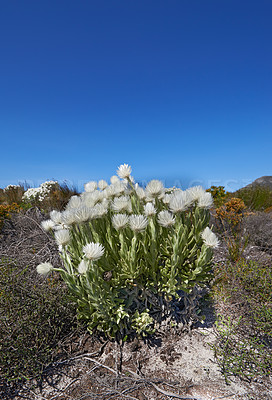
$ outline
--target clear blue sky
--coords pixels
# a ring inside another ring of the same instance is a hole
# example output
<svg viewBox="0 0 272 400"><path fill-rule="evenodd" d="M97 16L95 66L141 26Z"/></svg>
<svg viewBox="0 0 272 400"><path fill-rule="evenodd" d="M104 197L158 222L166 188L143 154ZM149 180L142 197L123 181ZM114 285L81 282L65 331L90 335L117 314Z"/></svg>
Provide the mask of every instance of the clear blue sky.
<svg viewBox="0 0 272 400"><path fill-rule="evenodd" d="M119 165L125 163L132 165L135 180L163 179L167 186L180 183L183 188L194 183L201 183L205 188L213 184L226 186L228 190L234 190L263 175L272 175L272 0L132 0L0 0L0 183L0 187L26 180L35 186L49 179L66 180L80 187L84 182L94 179L109 179Z"/></svg>

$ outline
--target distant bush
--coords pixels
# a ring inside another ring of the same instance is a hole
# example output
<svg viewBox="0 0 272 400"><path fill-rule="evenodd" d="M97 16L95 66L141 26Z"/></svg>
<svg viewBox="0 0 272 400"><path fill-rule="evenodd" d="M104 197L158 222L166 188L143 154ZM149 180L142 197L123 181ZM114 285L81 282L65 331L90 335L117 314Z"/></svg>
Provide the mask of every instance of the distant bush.
<svg viewBox="0 0 272 400"><path fill-rule="evenodd" d="M0 204L6 205L10 205L14 203L19 204L22 202L22 197L24 193L24 187L21 185L9 185L5 188L0 190Z"/></svg>
<svg viewBox="0 0 272 400"><path fill-rule="evenodd" d="M252 186L243 188L235 192L235 197L242 199L247 207L251 209L251 210L262 211L270 207L272 207L272 190L268 187L256 184Z"/></svg>

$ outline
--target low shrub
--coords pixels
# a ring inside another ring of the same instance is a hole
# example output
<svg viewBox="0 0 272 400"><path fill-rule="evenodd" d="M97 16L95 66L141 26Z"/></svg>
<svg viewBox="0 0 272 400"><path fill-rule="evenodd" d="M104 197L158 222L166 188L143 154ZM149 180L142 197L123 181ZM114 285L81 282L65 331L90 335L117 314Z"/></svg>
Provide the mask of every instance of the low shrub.
<svg viewBox="0 0 272 400"><path fill-rule="evenodd" d="M12 213L18 212L22 209L21 208L18 204L14 203L10 204L12 205L0 205L0 231L2 227L4 220L10 218Z"/></svg>
<svg viewBox="0 0 272 400"><path fill-rule="evenodd" d="M222 239L226 242L228 251L228 259L232 262L236 262L243 254L243 252L246 247L248 243L248 239L242 230L242 222L246 214L246 207L242 199L236 198L232 198L223 205L217 208L215 212L215 220L217 228L221 233Z"/></svg>
<svg viewBox="0 0 272 400"><path fill-rule="evenodd" d="M219 315L217 324L218 332L218 339L215 345L213 345L215 356L226 378L231 375L236 375L242 378L250 380L257 377L271 374L272 368L272 269L258 263L241 259L236 264L228 263L219 266L215 266L215 272L216 283L213 287L213 296L216 301L223 301L231 308L231 315Z"/></svg>
<svg viewBox="0 0 272 400"><path fill-rule="evenodd" d="M3 189L0 190L0 204L7 205L12 205L13 203L20 204L22 201L22 197L24 193L24 187L21 185L9 185Z"/></svg>
<svg viewBox="0 0 272 400"><path fill-rule="evenodd" d="M7 259L0 259L0 381L6 385L10 385L33 378L39 381L45 368L60 354L60 345L64 337L74 331L77 325L75 307L65 287L54 273L49 280L36 279L29 267L21 268Z"/></svg>

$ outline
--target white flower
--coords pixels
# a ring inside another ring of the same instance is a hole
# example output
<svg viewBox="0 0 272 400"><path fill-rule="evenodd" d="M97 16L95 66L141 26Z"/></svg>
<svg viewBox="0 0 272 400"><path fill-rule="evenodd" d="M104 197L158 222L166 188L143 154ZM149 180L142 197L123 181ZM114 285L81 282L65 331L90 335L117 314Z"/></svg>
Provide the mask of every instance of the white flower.
<svg viewBox="0 0 272 400"><path fill-rule="evenodd" d="M112 223L115 229L119 230L120 229L125 228L129 221L129 218L127 214L115 214L117 215L113 215L112 219Z"/></svg>
<svg viewBox="0 0 272 400"><path fill-rule="evenodd" d="M50 217L52 221L56 224L61 224L62 222L62 216L61 212L54 210L50 212Z"/></svg>
<svg viewBox="0 0 272 400"><path fill-rule="evenodd" d="M168 205L173 195L168 193L166 193L163 198L163 200L162 198L163 203Z"/></svg>
<svg viewBox="0 0 272 400"><path fill-rule="evenodd" d="M50 272L53 268L53 267L51 263L43 263L39 264L36 268L37 272L40 274L44 275Z"/></svg>
<svg viewBox="0 0 272 400"><path fill-rule="evenodd" d="M43 230L47 232L53 229L55 225L55 223L50 219L48 220L43 221L41 222L42 228L45 229Z"/></svg>
<svg viewBox="0 0 272 400"><path fill-rule="evenodd" d="M70 240L70 234L69 230L65 229L62 229L55 232L55 238L58 245L61 246L68 244Z"/></svg>
<svg viewBox="0 0 272 400"><path fill-rule="evenodd" d="M81 206L82 205L82 201L80 197L76 195L75 195L71 197L66 207L66 209L77 208Z"/></svg>
<svg viewBox="0 0 272 400"><path fill-rule="evenodd" d="M136 193L139 198L139 199L143 200L145 197L145 192L143 188L138 186L135 188Z"/></svg>
<svg viewBox="0 0 272 400"><path fill-rule="evenodd" d="M186 191L190 194L192 201L198 201L201 196L207 192L200 186L196 186L188 189Z"/></svg>
<svg viewBox="0 0 272 400"><path fill-rule="evenodd" d="M131 168L132 167L127 164L122 164L124 165L120 165L117 170L117 175L122 179L129 178L132 170Z"/></svg>
<svg viewBox="0 0 272 400"><path fill-rule="evenodd" d="M84 222L88 221L88 220L91 216L91 208L84 206L81 207L75 210L74 215L74 219L75 217L76 222L81 223L79 222Z"/></svg>
<svg viewBox="0 0 272 400"><path fill-rule="evenodd" d="M81 275L82 274L86 273L89 267L88 263L84 260L82 260L78 266L78 271Z"/></svg>
<svg viewBox="0 0 272 400"><path fill-rule="evenodd" d="M66 210L62 212L62 223L66 225L71 225L76 222L75 215L75 211L77 211L72 209L70 210Z"/></svg>
<svg viewBox="0 0 272 400"><path fill-rule="evenodd" d="M99 203L94 206L91 211L92 211L91 219L92 218L98 218L104 216L106 214L107 214L108 209L107 208L107 203Z"/></svg>
<svg viewBox="0 0 272 400"><path fill-rule="evenodd" d="M203 240L207 247L215 248L219 246L219 241L216 236L211 230L209 227L206 227L202 233L201 234Z"/></svg>
<svg viewBox="0 0 272 400"><path fill-rule="evenodd" d="M9 185L3 189L4 191L5 192L11 190L17 190L18 188L22 188L22 186L18 185L13 185L11 184Z"/></svg>
<svg viewBox="0 0 272 400"><path fill-rule="evenodd" d="M171 197L170 201L169 202L169 207L172 212L177 213L185 210L191 204L191 200L186 192L187 191L183 191L179 190L181 191L176 191Z"/></svg>
<svg viewBox="0 0 272 400"><path fill-rule="evenodd" d="M213 199L211 193L207 192L206 192L202 194L198 200L198 206L201 208L209 208L211 207L213 203Z"/></svg>
<svg viewBox="0 0 272 400"><path fill-rule="evenodd" d="M98 183L98 187L102 190L104 190L108 185L108 183L104 180L100 180Z"/></svg>
<svg viewBox="0 0 272 400"><path fill-rule="evenodd" d="M114 184L121 181L119 179L116 175L113 175L110 179L111 184Z"/></svg>
<svg viewBox="0 0 272 400"><path fill-rule="evenodd" d="M168 227L174 224L175 222L175 217L169 211L165 210L163 211L161 211L158 215L158 222L161 226L166 227Z"/></svg>
<svg viewBox="0 0 272 400"><path fill-rule="evenodd" d="M144 230L148 224L148 219L143 215L131 215L129 219L130 226L132 230L136 232L140 232Z"/></svg>
<svg viewBox="0 0 272 400"><path fill-rule="evenodd" d="M113 199L112 204L111 206L113 210L117 212L126 211L130 211L131 209L131 205L130 198L127 196L122 196L120 197L116 197Z"/></svg>
<svg viewBox="0 0 272 400"><path fill-rule="evenodd" d="M126 182L122 181L118 181L120 182L116 182L115 184L111 185L114 195L118 195L123 193L127 191L128 187Z"/></svg>
<svg viewBox="0 0 272 400"><path fill-rule="evenodd" d="M104 248L101 244L92 242L83 247L83 251L86 257L91 260L97 260L103 256L104 252Z"/></svg>
<svg viewBox="0 0 272 400"><path fill-rule="evenodd" d="M83 192L81 195L82 200L85 206L90 207L90 208L94 206L97 200L95 193L97 192Z"/></svg>
<svg viewBox="0 0 272 400"><path fill-rule="evenodd" d="M154 203L148 202L150 203L146 203L144 207L144 212L146 216L151 216L155 215L157 210L156 209L153 204Z"/></svg>
<svg viewBox="0 0 272 400"><path fill-rule="evenodd" d="M96 190L97 186L97 182L93 181L91 181L87 183L84 186L85 192L92 192Z"/></svg>
<svg viewBox="0 0 272 400"><path fill-rule="evenodd" d="M148 200L151 200L157 197L161 197L161 196L164 192L164 187L162 182L158 180L151 180L147 185L145 190L146 196Z"/></svg>

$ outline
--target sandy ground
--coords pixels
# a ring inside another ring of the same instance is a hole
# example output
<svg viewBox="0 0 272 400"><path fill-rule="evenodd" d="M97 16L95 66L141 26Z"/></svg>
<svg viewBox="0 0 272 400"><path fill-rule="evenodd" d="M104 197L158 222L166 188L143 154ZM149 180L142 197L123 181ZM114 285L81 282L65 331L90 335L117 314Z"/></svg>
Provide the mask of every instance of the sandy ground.
<svg viewBox="0 0 272 400"><path fill-rule="evenodd" d="M120 395L123 389L128 388L128 383L119 386L119 396L117 390L115 395L109 388L114 386L113 382L115 375L116 361L120 356L117 346L110 342L104 347L103 352L99 357L91 356L93 351L101 347L101 343L94 344L90 338L85 342L85 356L81 356L62 372L59 381L53 379L45 384L41 391L30 391L28 400L63 400L74 399L78 400L97 399L112 399L160 400L177 398L184 399L207 400L231 399L236 400L272 400L272 379L247 383L235 378L226 384L224 377L214 359L214 355L210 345L215 339L215 326L205 328L199 327L188 333L181 334L165 333L152 342L147 342L135 340L131 343L125 343L122 352L122 373L124 377L132 377L139 380L157 380L155 386L146 384L124 397ZM93 397L93 392L100 393L97 397ZM102 393L109 393L104 397Z"/></svg>

